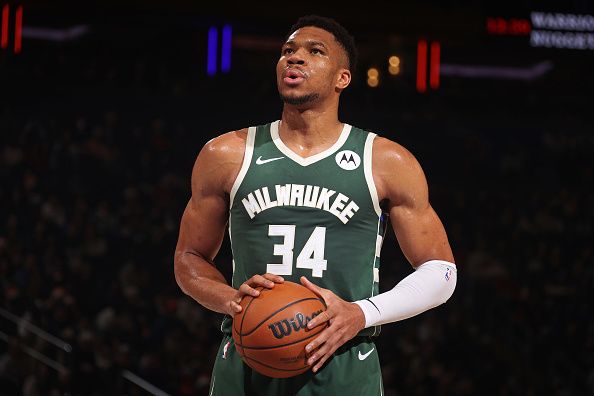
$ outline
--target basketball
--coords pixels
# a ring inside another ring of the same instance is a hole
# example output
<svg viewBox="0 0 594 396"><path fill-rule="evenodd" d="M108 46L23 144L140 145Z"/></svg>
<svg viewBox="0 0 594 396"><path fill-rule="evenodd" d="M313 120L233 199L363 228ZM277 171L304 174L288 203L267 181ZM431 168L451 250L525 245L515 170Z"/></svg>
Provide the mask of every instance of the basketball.
<svg viewBox="0 0 594 396"><path fill-rule="evenodd" d="M245 295L241 301L242 311L234 316L233 325L233 337L236 348L245 363L254 370L266 376L276 378L286 378L295 376L307 371L309 367L306 362L305 346L326 327L318 326L309 331L305 325L314 317L327 309L322 299L305 287L293 282L286 281L276 285L271 289L257 287L261 294L257 297Z"/></svg>

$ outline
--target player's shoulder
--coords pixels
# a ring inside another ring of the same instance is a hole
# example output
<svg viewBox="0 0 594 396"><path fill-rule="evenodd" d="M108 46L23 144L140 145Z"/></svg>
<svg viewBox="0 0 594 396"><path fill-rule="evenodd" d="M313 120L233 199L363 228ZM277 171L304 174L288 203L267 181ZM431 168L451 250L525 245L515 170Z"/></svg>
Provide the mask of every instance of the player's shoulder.
<svg viewBox="0 0 594 396"><path fill-rule="evenodd" d="M201 169L208 169L241 163L245 152L245 144L247 137L247 129L241 129L224 133L211 139L203 146L198 155L195 166Z"/></svg>
<svg viewBox="0 0 594 396"><path fill-rule="evenodd" d="M241 167L245 150L245 144L247 137L247 129L240 129L225 133L211 139L203 146L198 155L193 168L192 176L193 184L197 183L201 183L206 186L210 186L213 190L220 189L225 192L229 192L233 182Z"/></svg>
<svg viewBox="0 0 594 396"><path fill-rule="evenodd" d="M426 190L426 180L422 169L419 163L415 157L409 150L399 143L383 137L375 137L373 148L372 166L374 179L380 200L387 199L392 202L401 202L408 199L412 196L419 197L424 197Z"/></svg>
<svg viewBox="0 0 594 396"><path fill-rule="evenodd" d="M401 167L418 166L418 162L415 156L404 146L394 141L384 137L378 136L374 138L373 151L374 164L383 164L387 167Z"/></svg>
<svg viewBox="0 0 594 396"><path fill-rule="evenodd" d="M247 138L247 128L245 128L227 132L211 139L205 144L201 151L201 155L213 158L229 159L238 155L242 157L245 150L245 146Z"/></svg>

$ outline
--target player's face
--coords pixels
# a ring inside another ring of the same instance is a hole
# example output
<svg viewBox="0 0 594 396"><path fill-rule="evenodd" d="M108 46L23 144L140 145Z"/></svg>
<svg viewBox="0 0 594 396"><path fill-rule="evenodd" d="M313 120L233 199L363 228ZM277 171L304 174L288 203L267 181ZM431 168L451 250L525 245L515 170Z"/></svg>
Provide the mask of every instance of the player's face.
<svg viewBox="0 0 594 396"><path fill-rule="evenodd" d="M314 102L346 87L350 81L350 73L346 68L347 61L345 52L337 42L332 34L322 29L314 27L303 27L294 32L283 45L280 58L277 64L277 82L279 93L284 102L293 105L302 105Z"/></svg>

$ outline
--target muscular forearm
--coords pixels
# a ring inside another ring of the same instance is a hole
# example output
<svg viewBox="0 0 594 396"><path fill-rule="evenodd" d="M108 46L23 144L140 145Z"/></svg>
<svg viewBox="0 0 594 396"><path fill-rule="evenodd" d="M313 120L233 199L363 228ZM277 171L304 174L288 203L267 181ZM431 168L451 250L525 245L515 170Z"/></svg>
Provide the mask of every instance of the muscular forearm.
<svg viewBox="0 0 594 396"><path fill-rule="evenodd" d="M227 314L231 314L230 302L238 291L228 285L222 273L211 263L199 256L185 252L176 254L175 263L175 274L176 280L183 292L191 297L208 309L218 312Z"/></svg>

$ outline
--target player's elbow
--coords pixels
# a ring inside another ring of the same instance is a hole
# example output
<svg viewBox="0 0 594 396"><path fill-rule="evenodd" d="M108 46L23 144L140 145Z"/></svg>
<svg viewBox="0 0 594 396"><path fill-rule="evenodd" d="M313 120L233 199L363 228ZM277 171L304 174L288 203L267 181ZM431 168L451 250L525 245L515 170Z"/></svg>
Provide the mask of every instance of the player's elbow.
<svg viewBox="0 0 594 396"><path fill-rule="evenodd" d="M445 281L440 291L438 301L439 301L439 305L443 304L449 300L453 294L457 284L457 270L449 270L445 277Z"/></svg>

